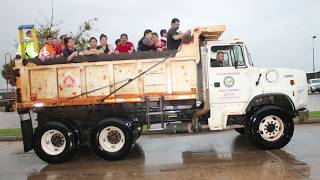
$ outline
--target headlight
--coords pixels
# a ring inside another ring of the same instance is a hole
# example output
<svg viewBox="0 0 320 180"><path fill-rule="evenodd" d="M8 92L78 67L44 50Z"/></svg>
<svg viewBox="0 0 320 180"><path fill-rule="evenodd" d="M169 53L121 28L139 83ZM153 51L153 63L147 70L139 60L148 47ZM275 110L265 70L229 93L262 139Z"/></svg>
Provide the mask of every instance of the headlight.
<svg viewBox="0 0 320 180"><path fill-rule="evenodd" d="M279 80L279 74L276 70L272 69L270 69L266 74L266 80L269 82L275 82Z"/></svg>

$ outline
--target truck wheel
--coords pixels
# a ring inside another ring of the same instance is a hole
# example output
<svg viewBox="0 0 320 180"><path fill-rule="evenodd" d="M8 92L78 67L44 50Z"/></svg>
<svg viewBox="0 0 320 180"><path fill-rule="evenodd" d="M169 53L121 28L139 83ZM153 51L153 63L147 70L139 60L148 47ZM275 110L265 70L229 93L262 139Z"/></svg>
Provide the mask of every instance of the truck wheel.
<svg viewBox="0 0 320 180"><path fill-rule="evenodd" d="M36 129L34 136L34 148L35 152L39 158L46 162L51 163L60 163L65 162L69 160L73 157L75 148L74 135L72 131L68 127L62 123L58 122L49 122L42 125Z"/></svg>
<svg viewBox="0 0 320 180"><path fill-rule="evenodd" d="M235 128L235 131L242 135L246 134L245 133L245 128Z"/></svg>
<svg viewBox="0 0 320 180"><path fill-rule="evenodd" d="M246 130L249 138L253 144L259 148L266 150L279 149L285 146L291 139L293 135L294 129L294 124L292 118L281 108L277 106L265 106L258 110L251 116L249 125Z"/></svg>
<svg viewBox="0 0 320 180"><path fill-rule="evenodd" d="M92 130L91 137L91 144L94 152L100 157L106 160L118 160L122 159L127 156L130 151L132 146L133 140L132 134L129 128L123 123L121 123L122 119L112 118L108 118L108 119L100 123Z"/></svg>

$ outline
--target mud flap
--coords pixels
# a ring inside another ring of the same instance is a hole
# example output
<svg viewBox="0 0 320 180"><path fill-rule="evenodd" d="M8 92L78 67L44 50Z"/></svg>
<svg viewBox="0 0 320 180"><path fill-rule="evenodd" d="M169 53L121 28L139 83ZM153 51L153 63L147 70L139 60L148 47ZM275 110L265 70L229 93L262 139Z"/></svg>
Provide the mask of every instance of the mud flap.
<svg viewBox="0 0 320 180"><path fill-rule="evenodd" d="M32 120L30 116L30 114L24 114L20 114L20 120L22 136L23 138L24 152L27 152L33 149L33 131ZM22 116L27 116L29 115L29 118L26 118Z"/></svg>

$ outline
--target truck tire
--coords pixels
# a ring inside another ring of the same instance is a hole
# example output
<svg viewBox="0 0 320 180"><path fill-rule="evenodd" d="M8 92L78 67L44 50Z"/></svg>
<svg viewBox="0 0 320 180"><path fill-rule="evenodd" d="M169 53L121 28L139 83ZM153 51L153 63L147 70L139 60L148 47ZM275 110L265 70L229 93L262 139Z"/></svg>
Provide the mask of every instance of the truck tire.
<svg viewBox="0 0 320 180"><path fill-rule="evenodd" d="M235 131L242 135L245 135L246 128L235 128Z"/></svg>
<svg viewBox="0 0 320 180"><path fill-rule="evenodd" d="M246 133L252 143L257 147L265 150L278 149L283 147L288 144L291 139L293 135L294 130L294 126L293 119L281 108L277 106L273 105L268 105L270 106L265 106L259 109L251 116L249 124L246 129Z"/></svg>
<svg viewBox="0 0 320 180"><path fill-rule="evenodd" d="M65 162L69 160L74 156L75 150L75 138L74 134L67 126L60 122L49 122L42 125L36 128L34 135L34 150L38 157L44 161L50 163L60 163Z"/></svg>
<svg viewBox="0 0 320 180"><path fill-rule="evenodd" d="M106 160L118 160L122 159L126 157L130 151L133 143L133 139L131 130L126 126L122 119L114 118L107 118L107 119L97 124L94 128L91 133L91 144L92 148L96 155Z"/></svg>

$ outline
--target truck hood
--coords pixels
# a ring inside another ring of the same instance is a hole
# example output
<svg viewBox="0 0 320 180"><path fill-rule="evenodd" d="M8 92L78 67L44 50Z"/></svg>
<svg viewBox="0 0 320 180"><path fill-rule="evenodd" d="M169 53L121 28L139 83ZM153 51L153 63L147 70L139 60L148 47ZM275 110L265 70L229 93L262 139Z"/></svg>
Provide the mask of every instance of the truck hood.
<svg viewBox="0 0 320 180"><path fill-rule="evenodd" d="M264 93L281 93L285 94L290 97L295 106L296 110L302 109L307 107L308 85L305 71L297 69L283 68L259 68L259 70L261 77L260 83L262 87Z"/></svg>

